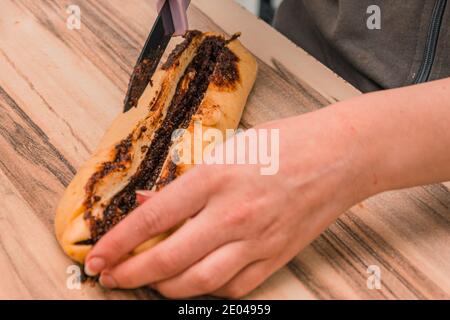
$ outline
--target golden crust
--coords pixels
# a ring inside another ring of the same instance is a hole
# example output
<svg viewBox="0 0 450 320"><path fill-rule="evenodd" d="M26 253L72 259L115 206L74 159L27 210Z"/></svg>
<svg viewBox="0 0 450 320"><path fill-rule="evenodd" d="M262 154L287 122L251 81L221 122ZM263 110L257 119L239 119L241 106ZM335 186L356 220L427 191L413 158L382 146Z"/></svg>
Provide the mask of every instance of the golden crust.
<svg viewBox="0 0 450 320"><path fill-rule="evenodd" d="M141 152L142 146L148 146L153 138L153 134L164 118L168 107L174 95L178 82L189 64L192 60L199 45L205 37L219 34L209 33L200 33L191 42L178 58L176 63L166 70L158 69L152 79L152 84L147 87L137 106L126 113L119 115L105 134L92 156L80 169L66 190L57 208L55 222L55 230L58 241L64 250L73 260L83 263L92 245L79 245L75 244L90 239L89 225L84 217L89 199L94 193L100 200L90 204L92 214L97 217L102 214L105 204L118 192L125 187L143 159L145 152ZM211 82L196 113L192 118L188 130L192 133L194 121L201 120L204 128L209 127L218 129L225 133L225 129L235 129L238 125L248 96L255 80L257 71L257 64L255 59L236 39L226 45L238 58L237 66L240 80L230 88ZM129 137L130 145L127 149L131 157L128 161L122 162L115 169L103 176L99 176L94 186L89 186L90 181L95 174L99 172L104 164L113 161L117 153L116 146ZM134 253L141 252L167 237L169 234L163 234L147 242L136 249ZM168 159L161 171L160 179L168 174ZM190 168L183 165L178 168L177 175L181 174ZM148 129L144 132L139 131L144 125Z"/></svg>

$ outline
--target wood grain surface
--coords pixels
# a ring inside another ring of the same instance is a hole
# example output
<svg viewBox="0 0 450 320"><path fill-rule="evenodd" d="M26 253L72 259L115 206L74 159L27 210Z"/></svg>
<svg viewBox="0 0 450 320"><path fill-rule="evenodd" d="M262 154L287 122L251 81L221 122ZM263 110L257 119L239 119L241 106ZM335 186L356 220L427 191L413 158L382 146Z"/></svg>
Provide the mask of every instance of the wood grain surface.
<svg viewBox="0 0 450 320"><path fill-rule="evenodd" d="M156 15L152 1L134 0L0 0L0 198L3 208L0 213L0 299L56 299L61 298L84 299L156 299L161 297L152 290L106 291L97 286L84 285L80 290L71 290L66 285L68 278L67 267L73 264L59 248L53 233L53 219L57 201L80 165L86 160L107 127L120 111L132 68ZM450 194L447 183L386 193L372 198L356 206L347 212L321 236L247 298L268 299L450 299ZM242 41L259 60L260 71L241 124L245 128L269 120L308 112L359 93L285 38L230 0L196 0L189 10L191 28L229 32L243 31ZM78 4L81 9L81 30L67 29L67 5ZM374 265L381 269L381 290L370 290L367 286L367 268Z"/></svg>

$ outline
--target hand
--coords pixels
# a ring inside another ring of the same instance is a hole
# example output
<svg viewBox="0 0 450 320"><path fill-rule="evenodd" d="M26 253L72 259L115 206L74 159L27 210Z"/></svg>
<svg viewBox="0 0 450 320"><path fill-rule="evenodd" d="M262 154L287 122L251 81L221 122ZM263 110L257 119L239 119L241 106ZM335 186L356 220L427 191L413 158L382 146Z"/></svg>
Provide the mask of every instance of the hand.
<svg viewBox="0 0 450 320"><path fill-rule="evenodd" d="M250 292L286 263L315 238L343 211L372 193L368 177L372 177L369 169L365 171L364 146L355 128L336 109L331 108L302 116L274 122L258 128L280 128L280 168L276 175L262 176L257 165L198 166L176 180L157 194L151 194L148 200L141 195L138 200L145 202L99 241L87 257L87 266L91 273L102 271L100 280L103 285L110 288L131 288L150 285L169 298L181 298L209 294L225 297L238 298ZM122 262L124 256L143 242L175 226L187 219L186 223L167 239L147 251Z"/></svg>
<svg viewBox="0 0 450 320"><path fill-rule="evenodd" d="M211 293L219 296L237 298L247 294L288 261L323 231L338 215L357 202L382 191L450 180L450 132L447 127L450 120L450 78L425 84L361 96L312 113L267 124L261 127L280 129L280 171L274 176L261 176L258 166L243 165L225 166L198 166L151 197L99 241L87 257L86 266L92 274L101 272L101 282L108 287L132 288L150 284L168 297L179 298ZM186 219L190 219L167 239L156 246L123 262L123 258L139 244L177 225ZM140 196L141 202L147 198Z"/></svg>

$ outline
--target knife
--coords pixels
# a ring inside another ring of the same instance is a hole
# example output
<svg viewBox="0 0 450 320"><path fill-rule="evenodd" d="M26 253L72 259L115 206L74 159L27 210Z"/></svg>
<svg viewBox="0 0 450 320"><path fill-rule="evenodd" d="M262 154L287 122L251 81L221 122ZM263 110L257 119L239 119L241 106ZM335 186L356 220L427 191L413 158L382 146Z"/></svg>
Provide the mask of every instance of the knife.
<svg viewBox="0 0 450 320"><path fill-rule="evenodd" d="M190 1L182 0L165 0L162 4L162 5L155 23L147 39L143 49L138 59L130 79L126 96L124 102L124 113L137 105L138 101L148 84L151 83L151 79L171 39L174 34L183 34L187 29L187 22L186 11Z"/></svg>

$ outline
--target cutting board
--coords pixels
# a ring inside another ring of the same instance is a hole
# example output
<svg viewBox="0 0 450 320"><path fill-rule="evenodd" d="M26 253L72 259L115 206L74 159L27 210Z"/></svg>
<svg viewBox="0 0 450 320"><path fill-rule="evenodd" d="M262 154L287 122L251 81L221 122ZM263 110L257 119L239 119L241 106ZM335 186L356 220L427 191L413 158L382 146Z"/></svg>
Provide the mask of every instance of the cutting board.
<svg viewBox="0 0 450 320"><path fill-rule="evenodd" d="M71 285L72 263L62 252L54 238L53 225L55 206L77 169L89 156L107 127L122 108L122 102L132 68L156 15L152 1L90 0L2 0L0 22L0 199L3 207L0 213L0 298L39 299L71 298L76 299L159 299L159 295L151 290L107 291L98 286L84 285L79 288ZM441 184L381 194L357 205L346 213L316 240L248 297L267 299L395 299L450 298L450 200L449 185ZM245 128L270 120L313 111L360 93L270 27L230 0L195 0L188 11L192 28L221 31L231 34L241 30L243 43L258 59L260 71L240 125ZM76 4L81 10L80 29L68 27L68 19L72 19L66 7ZM372 287L374 272L379 272L381 279L380 288Z"/></svg>

